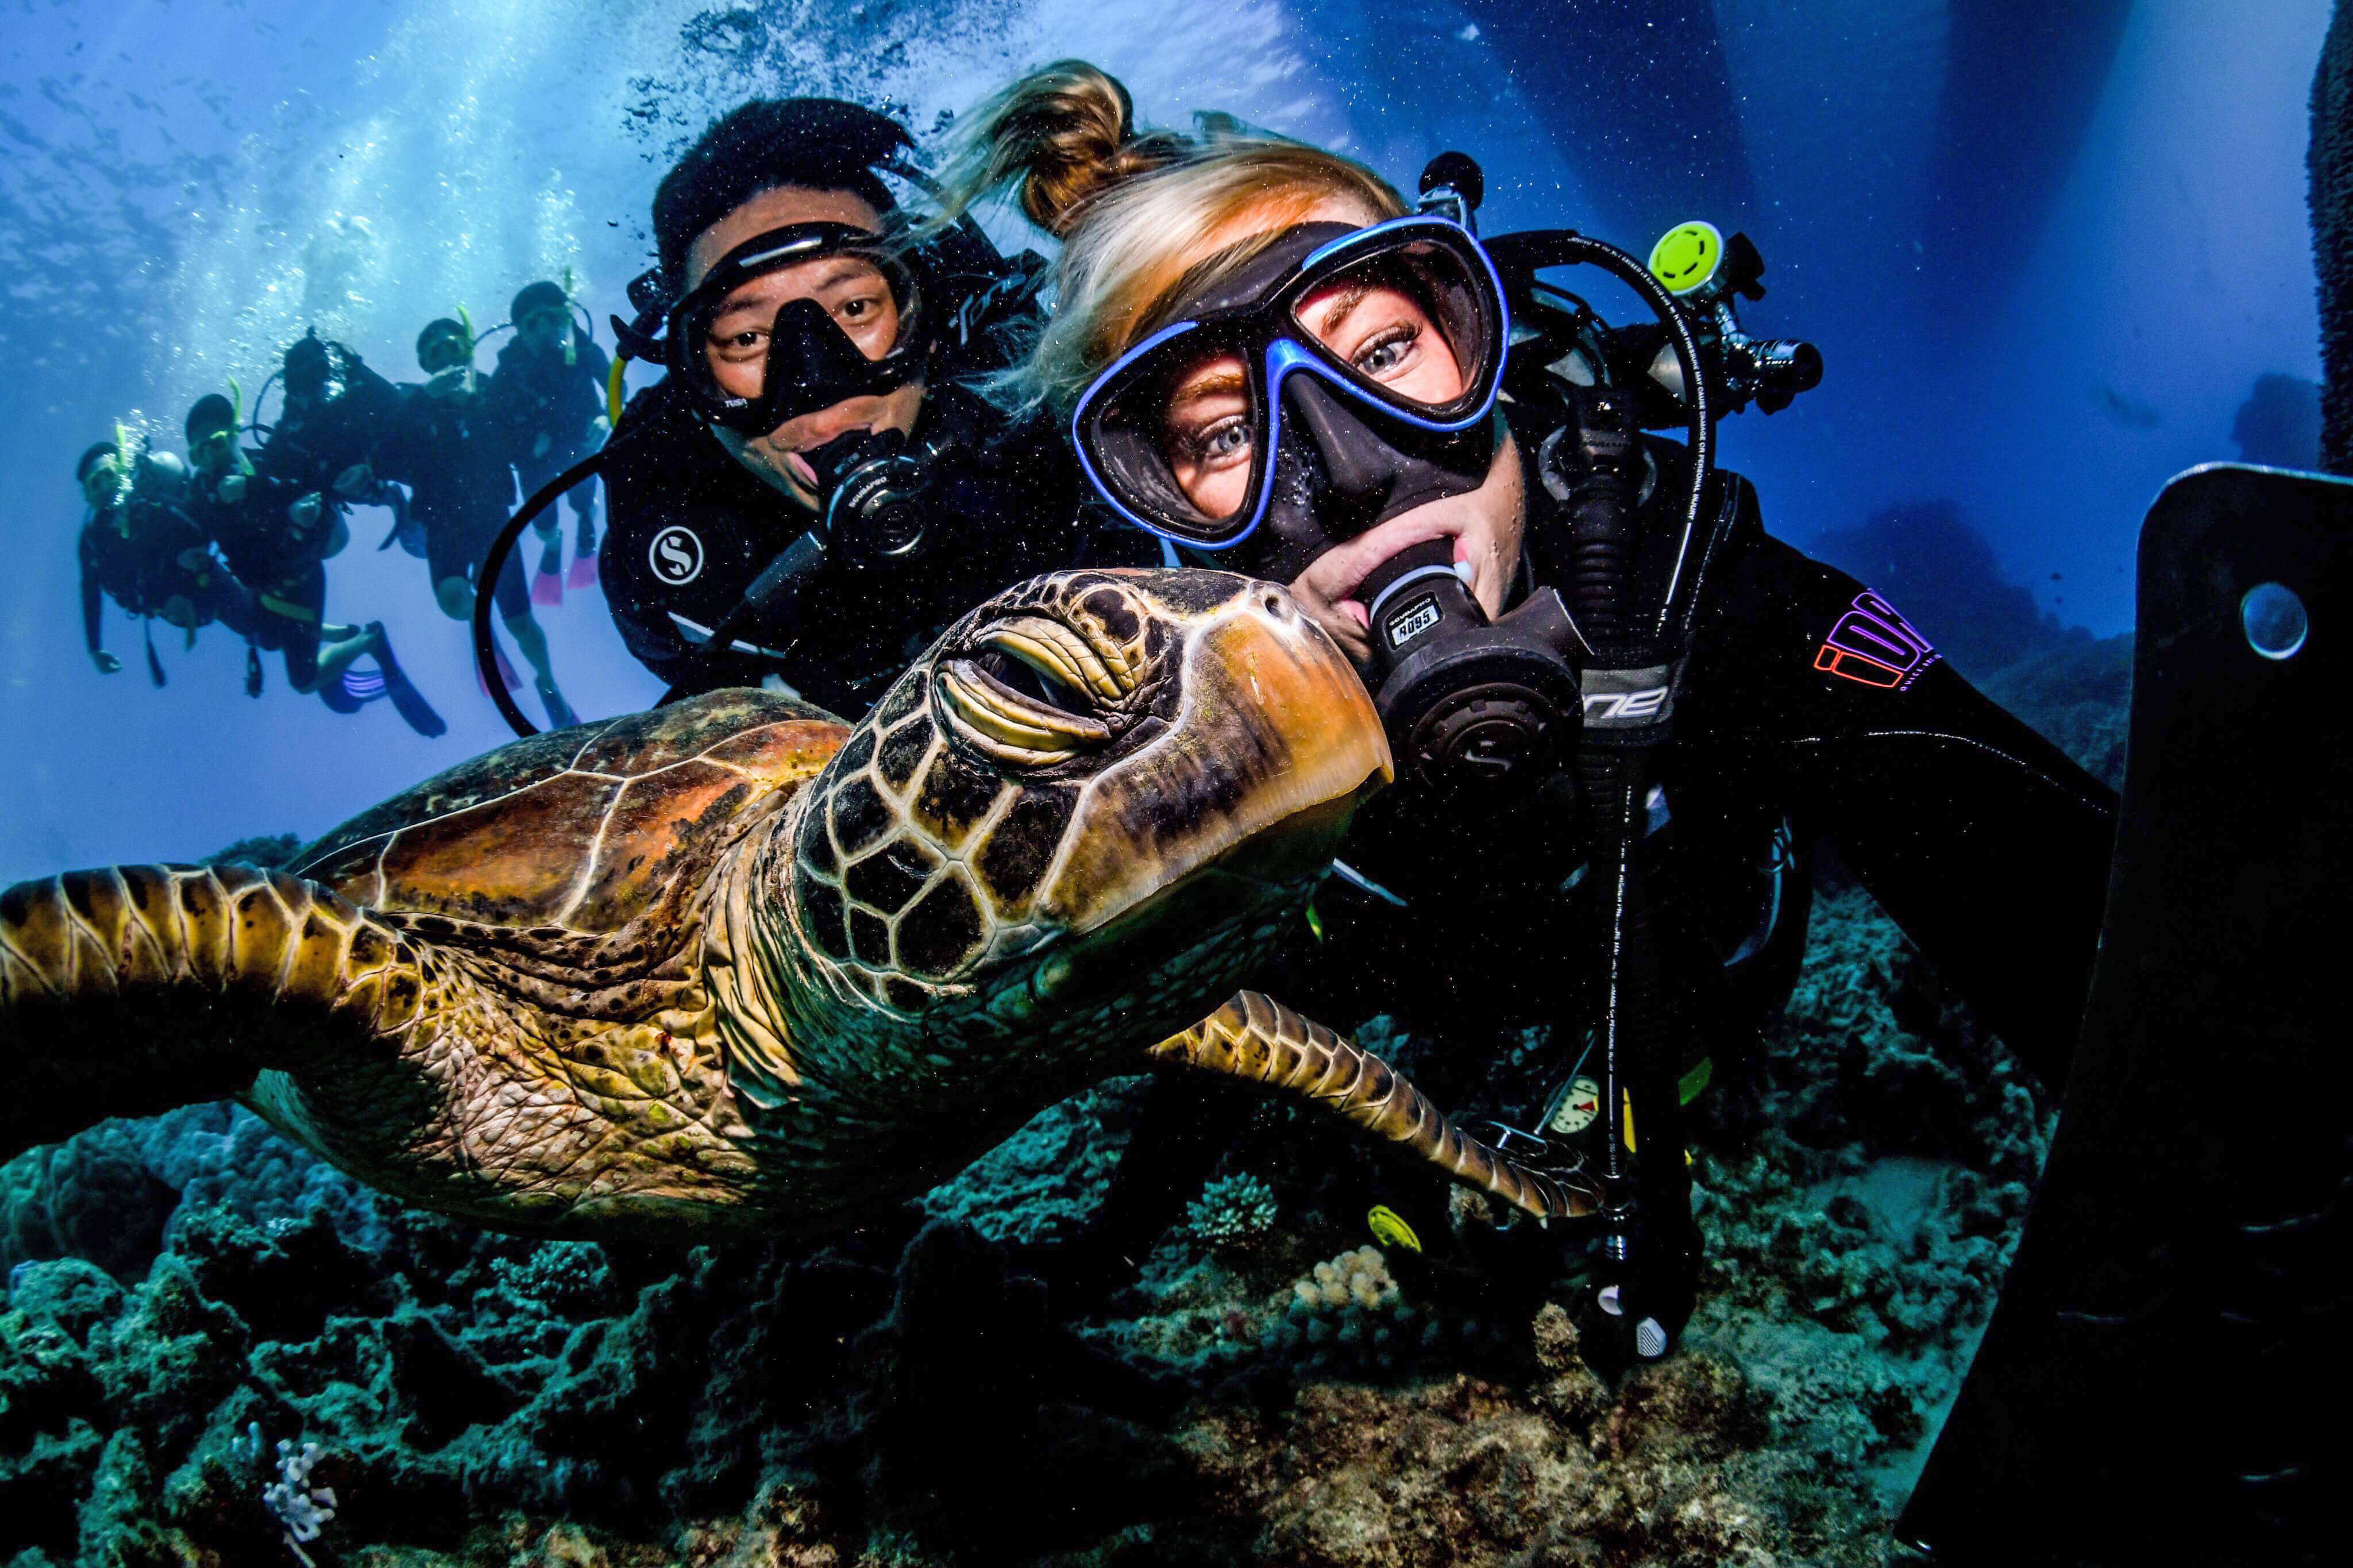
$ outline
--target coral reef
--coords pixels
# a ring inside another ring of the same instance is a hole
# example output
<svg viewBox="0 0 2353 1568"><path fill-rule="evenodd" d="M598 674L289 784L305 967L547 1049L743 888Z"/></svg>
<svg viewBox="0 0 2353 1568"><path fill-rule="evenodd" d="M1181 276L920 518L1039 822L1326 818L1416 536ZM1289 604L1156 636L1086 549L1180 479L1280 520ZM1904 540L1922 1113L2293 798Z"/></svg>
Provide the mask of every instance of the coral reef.
<svg viewBox="0 0 2353 1568"><path fill-rule="evenodd" d="M1345 1177L1364 1150L1290 1108L1264 1108L1186 1220L1157 1239L1138 1283L1075 1324L1057 1322L1031 1267L1092 1215L1134 1118L1138 1082L1109 1083L1045 1112L981 1163L894 1218L815 1249L623 1247L487 1235L364 1191L286 1143L247 1112L212 1106L99 1128L0 1168L0 1563L8 1568L319 1561L386 1568L597 1565L1175 1564L1884 1563L1894 1551L1884 1524L1989 1308L2052 1125L2050 1099L1939 985L1866 894L1850 887L1820 898L1804 977L1753 1071L1726 1077L1695 1106L1694 1178L1710 1270L1683 1348L1663 1364L1606 1376L1581 1352L1593 1323L1577 1252L1462 1195L1451 1238L1548 1258L1527 1289L1454 1278L1401 1244L1370 1247ZM1989 684L2094 766L2113 772L2129 645L2066 644ZM1376 1022L1366 1042L1451 1092L1476 1083L1478 1062ZM1502 1054L1544 1048L1540 1034L1493 1043Z"/></svg>
<svg viewBox="0 0 2353 1568"><path fill-rule="evenodd" d="M1272 1188L1262 1179L1247 1172L1213 1179L1187 1208L1187 1225L1195 1237L1211 1247L1244 1248L1261 1242L1273 1228L1281 1210Z"/></svg>

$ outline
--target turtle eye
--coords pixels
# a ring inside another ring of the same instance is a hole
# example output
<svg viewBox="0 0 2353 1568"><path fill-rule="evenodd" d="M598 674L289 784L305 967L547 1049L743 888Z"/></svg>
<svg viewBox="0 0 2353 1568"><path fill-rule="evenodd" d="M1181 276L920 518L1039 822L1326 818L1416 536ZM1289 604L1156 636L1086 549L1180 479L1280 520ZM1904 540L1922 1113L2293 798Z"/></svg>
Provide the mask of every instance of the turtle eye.
<svg viewBox="0 0 2353 1568"><path fill-rule="evenodd" d="M1109 701L1125 694L1122 684L1091 647L1069 628L1033 616L992 626L976 637L968 655L946 660L934 679L941 717L953 734L996 763L1027 768L1047 766L1096 748L1111 739L1112 730L1101 716Z"/></svg>

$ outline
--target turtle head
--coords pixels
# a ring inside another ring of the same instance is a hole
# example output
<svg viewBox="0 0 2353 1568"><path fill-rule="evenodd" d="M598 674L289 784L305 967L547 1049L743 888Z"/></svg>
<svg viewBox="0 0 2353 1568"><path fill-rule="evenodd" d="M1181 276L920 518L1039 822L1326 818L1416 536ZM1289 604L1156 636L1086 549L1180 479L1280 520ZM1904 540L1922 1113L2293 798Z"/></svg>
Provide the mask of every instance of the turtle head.
<svg viewBox="0 0 2353 1568"><path fill-rule="evenodd" d="M1345 658L1280 586L1209 571L1072 572L1031 580L987 602L960 622L893 686L812 786L793 833L788 908L799 950L837 1000L950 1033L993 1019L998 1033L1116 1000L1157 1016L1148 999L1230 989L1281 917L1293 915L1326 866L1357 802L1392 776L1390 752L1371 701Z"/></svg>

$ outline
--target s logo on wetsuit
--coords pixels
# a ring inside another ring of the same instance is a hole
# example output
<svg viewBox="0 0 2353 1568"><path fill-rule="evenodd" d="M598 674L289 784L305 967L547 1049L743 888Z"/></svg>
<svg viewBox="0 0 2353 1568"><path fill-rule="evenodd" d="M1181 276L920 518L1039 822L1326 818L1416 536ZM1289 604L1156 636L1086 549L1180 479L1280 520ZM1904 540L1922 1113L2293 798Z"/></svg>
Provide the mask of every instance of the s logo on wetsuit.
<svg viewBox="0 0 2353 1568"><path fill-rule="evenodd" d="M702 572L704 563L704 552L700 537L684 526L671 525L657 533L649 544L649 562L655 577L666 584L675 587L691 583Z"/></svg>

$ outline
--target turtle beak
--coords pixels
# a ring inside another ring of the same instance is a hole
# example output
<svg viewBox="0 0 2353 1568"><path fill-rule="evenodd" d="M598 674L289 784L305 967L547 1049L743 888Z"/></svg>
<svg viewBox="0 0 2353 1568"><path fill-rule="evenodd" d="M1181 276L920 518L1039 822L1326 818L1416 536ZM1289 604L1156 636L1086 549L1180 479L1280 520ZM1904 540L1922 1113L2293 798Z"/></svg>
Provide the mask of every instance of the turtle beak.
<svg viewBox="0 0 2353 1568"><path fill-rule="evenodd" d="M1357 805L1395 777L1389 745L1370 698L1345 656L1279 585L1255 582L1215 614L1187 624L1179 710L1165 732L1092 781L1080 803L1070 838L1072 849L1040 898L1039 913L1067 931L1083 935L1209 868L1274 889L1296 886L1327 867Z"/></svg>

